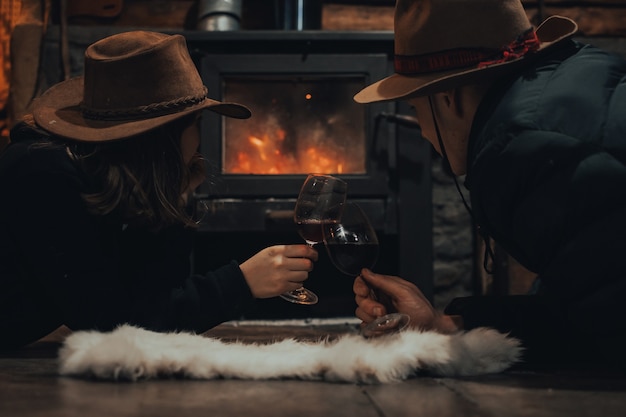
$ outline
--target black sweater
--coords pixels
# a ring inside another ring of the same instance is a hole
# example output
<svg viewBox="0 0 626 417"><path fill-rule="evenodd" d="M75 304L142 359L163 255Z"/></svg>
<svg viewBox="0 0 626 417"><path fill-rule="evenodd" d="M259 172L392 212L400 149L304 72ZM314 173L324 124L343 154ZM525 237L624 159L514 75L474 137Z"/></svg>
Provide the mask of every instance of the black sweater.
<svg viewBox="0 0 626 417"><path fill-rule="evenodd" d="M14 347L34 341L61 325L66 325L73 330L86 329L108 330L122 323L129 323L155 330L188 330L202 332L224 321L236 318L253 298L237 263L233 262L204 276L190 274L193 231L182 227L171 227L156 233L127 225L114 216L94 216L87 211L80 194L88 189L90 181L73 163L62 149L31 146L37 135L34 131L14 128L11 135L12 142L0 157L0 347Z"/></svg>

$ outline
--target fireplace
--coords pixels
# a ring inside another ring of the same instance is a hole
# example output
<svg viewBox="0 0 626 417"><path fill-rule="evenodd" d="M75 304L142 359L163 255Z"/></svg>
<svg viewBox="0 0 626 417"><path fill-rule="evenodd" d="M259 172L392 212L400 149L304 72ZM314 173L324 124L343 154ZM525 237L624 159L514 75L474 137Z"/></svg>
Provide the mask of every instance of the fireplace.
<svg viewBox="0 0 626 417"><path fill-rule="evenodd" d="M265 246L284 243L302 243L293 223L293 209L300 186L309 172L336 174L348 183L348 198L359 203L373 222L381 242L381 252L375 269L382 273L400 275L417 283L432 298L432 218L430 172L430 149L425 142L417 139L417 129L388 122L390 115L409 111L397 103L379 103L366 106L355 103L351 97L364 86L391 73L392 34L386 32L270 31L185 32L190 50L212 98L246 104L254 114L248 121L225 118L209 112L203 117L201 148L212 170L212 179L195 193L195 209L204 216L197 235L193 266L198 274L232 259L244 260ZM351 289L353 278L345 276L331 266L323 247L319 247L320 259L305 286L319 294L320 302L314 306L293 305L281 299L263 300L243 318L290 318L348 316L353 314L355 306Z"/></svg>

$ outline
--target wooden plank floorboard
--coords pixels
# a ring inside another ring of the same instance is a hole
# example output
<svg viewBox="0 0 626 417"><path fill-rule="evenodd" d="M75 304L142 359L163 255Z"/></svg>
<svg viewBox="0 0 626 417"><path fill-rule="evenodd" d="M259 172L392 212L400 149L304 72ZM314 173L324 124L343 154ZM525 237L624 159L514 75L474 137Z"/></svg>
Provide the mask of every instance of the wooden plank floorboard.
<svg viewBox="0 0 626 417"><path fill-rule="evenodd" d="M370 417L380 417L361 387L355 384L335 384L306 381L276 381L219 380L205 381L170 379L136 382L99 382L72 378L58 377L56 360L52 358L0 358L0 416L92 417L161 416L185 417L190 416L318 416L331 417L340 415Z"/></svg>
<svg viewBox="0 0 626 417"><path fill-rule="evenodd" d="M472 378L443 379L442 383L473 403L478 404L485 415L519 417L585 416L622 417L626 415L626 379L622 376L608 376L588 374L564 374L548 372L509 372L497 375L490 375Z"/></svg>
<svg viewBox="0 0 626 417"><path fill-rule="evenodd" d="M480 406L441 383L441 379L426 377L417 377L404 382L395 384L376 385L364 387L369 396L379 409L384 411L384 417L404 417L408 416L415 417L476 417L491 416L481 410Z"/></svg>

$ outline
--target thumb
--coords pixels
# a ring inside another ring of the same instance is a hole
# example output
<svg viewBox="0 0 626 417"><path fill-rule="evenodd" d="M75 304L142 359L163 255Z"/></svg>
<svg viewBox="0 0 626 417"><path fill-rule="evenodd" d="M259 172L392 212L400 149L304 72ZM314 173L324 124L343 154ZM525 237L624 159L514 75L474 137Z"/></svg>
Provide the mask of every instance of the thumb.
<svg viewBox="0 0 626 417"><path fill-rule="evenodd" d="M365 267L362 271L361 275L366 283L372 288L378 289L386 292L394 287L393 282L395 277L375 273Z"/></svg>
<svg viewBox="0 0 626 417"><path fill-rule="evenodd" d="M396 309L393 306L393 295L397 288L395 288L395 282L396 277L374 273L370 270L366 268L362 270L362 275L363 280L370 289L373 299L384 306L388 309ZM374 312L374 315L378 317L384 314L380 309L378 312Z"/></svg>

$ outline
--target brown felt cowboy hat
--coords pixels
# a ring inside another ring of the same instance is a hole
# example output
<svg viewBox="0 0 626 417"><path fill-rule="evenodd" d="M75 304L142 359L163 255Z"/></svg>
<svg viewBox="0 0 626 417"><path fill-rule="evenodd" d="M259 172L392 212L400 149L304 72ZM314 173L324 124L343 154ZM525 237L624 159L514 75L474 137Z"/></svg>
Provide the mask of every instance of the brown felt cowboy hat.
<svg viewBox="0 0 626 417"><path fill-rule="evenodd" d="M168 35L156 32L142 31L131 31L110 36L92 44L85 50L84 75L61 82L53 86L33 103L33 113L36 123L50 133L67 138L82 141L106 141L130 137L150 130L201 109L207 109L223 115L242 119L250 117L250 111L240 104L221 102L208 98L206 89L188 51L185 39L182 35Z"/></svg>
<svg viewBox="0 0 626 417"><path fill-rule="evenodd" d="M577 24L568 18L557 16L549 17L534 31L520 0L397 0L394 25L395 74L368 86L354 96L356 102L365 103L403 99L416 96L424 96L473 82L490 79L510 70L530 56L541 52L572 36L577 30Z"/></svg>

